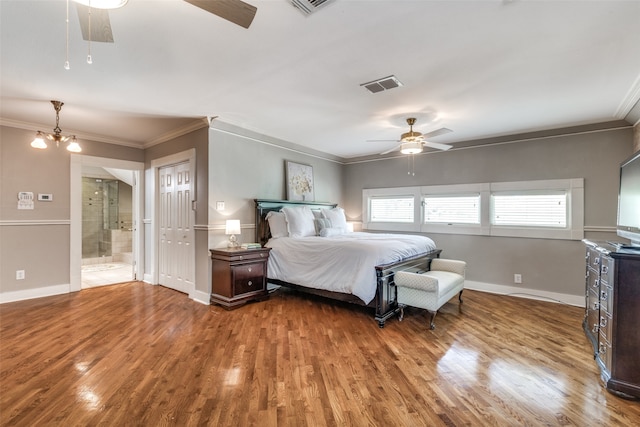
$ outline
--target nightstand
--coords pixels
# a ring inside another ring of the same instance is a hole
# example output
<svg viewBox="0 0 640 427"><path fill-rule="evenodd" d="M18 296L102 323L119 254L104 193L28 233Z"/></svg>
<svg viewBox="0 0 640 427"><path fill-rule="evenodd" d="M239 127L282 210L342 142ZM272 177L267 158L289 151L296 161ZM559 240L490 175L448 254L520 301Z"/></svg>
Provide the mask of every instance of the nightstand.
<svg viewBox="0 0 640 427"><path fill-rule="evenodd" d="M232 248L210 249L212 261L212 288L210 300L211 304L218 304L227 309L233 309L252 300L261 300L268 297L267 284L267 265L270 248L246 249Z"/></svg>

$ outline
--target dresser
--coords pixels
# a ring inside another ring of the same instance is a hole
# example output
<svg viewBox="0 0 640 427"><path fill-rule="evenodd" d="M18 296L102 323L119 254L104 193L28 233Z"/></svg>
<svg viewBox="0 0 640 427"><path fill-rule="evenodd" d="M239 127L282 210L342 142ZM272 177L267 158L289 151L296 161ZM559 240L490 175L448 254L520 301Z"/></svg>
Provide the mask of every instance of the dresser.
<svg viewBox="0 0 640 427"><path fill-rule="evenodd" d="M586 288L585 292L586 304L585 316L583 326L586 335L593 347L595 360L600 370L602 379L607 390L624 398L640 399L640 249L624 248L615 243L583 240L586 246Z"/></svg>
<svg viewBox="0 0 640 427"><path fill-rule="evenodd" d="M211 304L218 304L227 309L233 309L250 301L268 298L267 283L267 265L270 248L247 249L233 248L210 249L212 264Z"/></svg>

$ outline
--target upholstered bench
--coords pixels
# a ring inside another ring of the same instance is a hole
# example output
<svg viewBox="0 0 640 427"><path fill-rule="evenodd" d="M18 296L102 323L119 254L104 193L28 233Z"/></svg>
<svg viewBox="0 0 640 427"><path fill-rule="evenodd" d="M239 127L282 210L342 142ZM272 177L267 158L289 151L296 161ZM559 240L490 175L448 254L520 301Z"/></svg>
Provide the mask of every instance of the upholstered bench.
<svg viewBox="0 0 640 427"><path fill-rule="evenodd" d="M466 270L466 262L457 260L441 259L437 258L433 260L429 271L423 273L401 272L395 273L395 284L397 288L397 299L400 309L399 321L403 319L405 306L417 307L428 310L430 314L430 329L435 329L434 320L439 309L457 293L459 293L459 302L463 302L461 297L463 289Z"/></svg>

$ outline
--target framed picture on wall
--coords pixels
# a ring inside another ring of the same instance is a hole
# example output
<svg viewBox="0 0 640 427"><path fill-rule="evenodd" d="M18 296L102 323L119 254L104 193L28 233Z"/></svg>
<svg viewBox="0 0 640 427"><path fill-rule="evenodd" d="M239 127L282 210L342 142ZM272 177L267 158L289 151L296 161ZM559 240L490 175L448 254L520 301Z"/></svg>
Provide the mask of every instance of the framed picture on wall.
<svg viewBox="0 0 640 427"><path fill-rule="evenodd" d="M286 166L286 178L287 200L296 201L314 201L314 193L313 170L312 166L285 160Z"/></svg>

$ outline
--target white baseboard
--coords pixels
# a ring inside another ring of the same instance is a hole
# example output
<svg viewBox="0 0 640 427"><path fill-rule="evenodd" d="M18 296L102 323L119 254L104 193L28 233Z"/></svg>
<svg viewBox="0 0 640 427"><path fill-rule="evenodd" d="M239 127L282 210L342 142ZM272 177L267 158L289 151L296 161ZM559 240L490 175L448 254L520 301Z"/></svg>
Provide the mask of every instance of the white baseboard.
<svg viewBox="0 0 640 427"><path fill-rule="evenodd" d="M144 274L143 277L142 281L146 283L153 284L152 281L152 275L150 274Z"/></svg>
<svg viewBox="0 0 640 427"><path fill-rule="evenodd" d="M206 305L210 305L210 294L202 291L194 290L190 295L191 299L202 304Z"/></svg>
<svg viewBox="0 0 640 427"><path fill-rule="evenodd" d="M17 291L6 292L0 293L0 304L44 297L69 293L70 291L70 284L63 284L61 285L57 285L38 288L28 289Z"/></svg>
<svg viewBox="0 0 640 427"><path fill-rule="evenodd" d="M547 301L581 307L585 307L585 295L575 295L552 292L520 287L493 284L481 282L465 280L465 289L475 290L485 292L503 295Z"/></svg>

